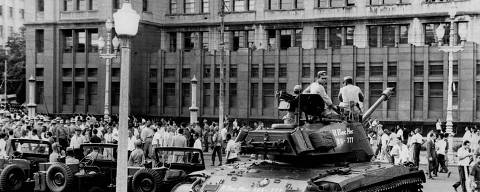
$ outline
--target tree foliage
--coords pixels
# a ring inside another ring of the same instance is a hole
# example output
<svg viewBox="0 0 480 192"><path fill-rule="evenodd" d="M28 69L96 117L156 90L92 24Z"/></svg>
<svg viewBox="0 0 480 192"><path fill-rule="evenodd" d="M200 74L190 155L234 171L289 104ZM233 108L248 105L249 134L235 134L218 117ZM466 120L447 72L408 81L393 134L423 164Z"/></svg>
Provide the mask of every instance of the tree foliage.
<svg viewBox="0 0 480 192"><path fill-rule="evenodd" d="M0 58L1 62L0 66L2 81L1 79L2 85L1 91L3 94L4 86L4 81L3 83L4 75L3 76L4 69L4 62L7 58L7 68L8 70L7 75L8 83L7 90L8 94L17 93L17 102L22 103L25 101L25 65L26 51L25 32L25 28L20 28L20 32L12 34L8 39L6 46L9 48L8 55L6 55L4 50L1 51Z"/></svg>

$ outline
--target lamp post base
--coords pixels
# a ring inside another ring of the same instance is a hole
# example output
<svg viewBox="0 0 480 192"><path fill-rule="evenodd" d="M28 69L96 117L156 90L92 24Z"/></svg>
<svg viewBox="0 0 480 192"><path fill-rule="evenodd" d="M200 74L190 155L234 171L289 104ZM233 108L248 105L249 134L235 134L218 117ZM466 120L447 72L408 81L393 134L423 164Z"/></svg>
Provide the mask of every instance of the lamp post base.
<svg viewBox="0 0 480 192"><path fill-rule="evenodd" d="M456 165L457 163L456 159L455 158L454 143L454 138L453 133L450 133L448 136L447 140L448 142L448 148L447 155L448 165Z"/></svg>

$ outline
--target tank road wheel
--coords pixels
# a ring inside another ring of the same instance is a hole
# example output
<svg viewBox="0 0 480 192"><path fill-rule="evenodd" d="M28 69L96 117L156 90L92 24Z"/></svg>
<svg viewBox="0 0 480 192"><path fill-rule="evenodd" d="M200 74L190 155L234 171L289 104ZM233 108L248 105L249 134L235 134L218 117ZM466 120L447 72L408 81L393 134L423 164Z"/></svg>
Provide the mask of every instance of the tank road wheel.
<svg viewBox="0 0 480 192"><path fill-rule="evenodd" d="M158 173L155 171L151 169L140 169L133 175L132 182L132 187L134 192L154 192L159 191L160 185L161 187L162 176Z"/></svg>
<svg viewBox="0 0 480 192"><path fill-rule="evenodd" d="M46 176L46 183L48 187L52 192L56 192L69 191L73 185L74 175L71 169L67 166L61 163L55 163L51 165L47 171Z"/></svg>
<svg viewBox="0 0 480 192"><path fill-rule="evenodd" d="M24 180L25 180L25 175L24 171L18 166L13 164L9 165L3 169L0 175L0 191L13 192L19 191L22 189Z"/></svg>

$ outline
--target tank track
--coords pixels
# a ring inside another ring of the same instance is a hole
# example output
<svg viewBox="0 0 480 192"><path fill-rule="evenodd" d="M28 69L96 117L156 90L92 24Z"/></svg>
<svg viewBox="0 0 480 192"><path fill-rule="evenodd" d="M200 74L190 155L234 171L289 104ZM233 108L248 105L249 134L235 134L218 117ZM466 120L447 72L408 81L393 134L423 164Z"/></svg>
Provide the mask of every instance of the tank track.
<svg viewBox="0 0 480 192"><path fill-rule="evenodd" d="M356 189L350 192L382 192L386 191L391 192L422 192L423 187L422 185L425 181L425 176L423 175L423 171L418 172L420 173L406 175L393 179L381 182L371 185Z"/></svg>

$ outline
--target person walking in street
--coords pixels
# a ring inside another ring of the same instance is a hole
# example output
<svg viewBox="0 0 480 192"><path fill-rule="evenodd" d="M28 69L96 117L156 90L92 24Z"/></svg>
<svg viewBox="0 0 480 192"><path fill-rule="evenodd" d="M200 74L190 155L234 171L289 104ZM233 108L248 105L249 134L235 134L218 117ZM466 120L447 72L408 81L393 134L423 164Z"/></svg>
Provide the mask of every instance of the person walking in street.
<svg viewBox="0 0 480 192"><path fill-rule="evenodd" d="M420 133L420 129L418 128L415 129L415 133L412 137L413 155L413 159L415 166L419 167L419 161L421 145L423 144L423 138L421 134Z"/></svg>
<svg viewBox="0 0 480 192"><path fill-rule="evenodd" d="M226 152L226 164L231 164L237 161L239 161L238 153L240 152L240 147L232 138L230 134L227 134L226 139L227 137L228 143L227 141Z"/></svg>
<svg viewBox="0 0 480 192"><path fill-rule="evenodd" d="M449 178L451 173L449 171L447 166L446 165L446 159L447 143L446 139L445 134L439 134L439 138L436 142L437 152L437 156L438 162L440 166L439 167L441 168L439 172L442 173L447 173Z"/></svg>
<svg viewBox="0 0 480 192"><path fill-rule="evenodd" d="M220 133L218 127L215 127L214 132L213 139L212 137L213 143L212 162L212 166L215 166L215 157L217 154L219 161L219 166L223 165L222 164L222 138Z"/></svg>
<svg viewBox="0 0 480 192"><path fill-rule="evenodd" d="M145 161L145 155L143 150L142 149L142 142L138 140L137 140L134 142L135 146L135 150L131 152L128 162L128 166L132 166L139 167L143 166L143 165Z"/></svg>
<svg viewBox="0 0 480 192"><path fill-rule="evenodd" d="M467 192L466 183L466 179L469 174L470 174L469 167L473 157L473 155L470 148L470 141L468 140L464 140L466 141L463 141L462 147L458 149L457 154L457 156L459 160L458 164L459 178L460 180L456 182L453 186L454 190L457 191L457 189L461 184L462 190L462 192Z"/></svg>
<svg viewBox="0 0 480 192"><path fill-rule="evenodd" d="M471 170L469 178L470 184L470 188L471 188L473 192L479 192L480 190L480 155L476 154L475 155L475 159L474 163L471 167Z"/></svg>
<svg viewBox="0 0 480 192"><path fill-rule="evenodd" d="M437 177L437 157L435 143L436 135L433 131L431 134L430 132L428 139L426 143L427 156L428 164L428 173L429 179L433 179L432 175L432 171L434 177Z"/></svg>
<svg viewBox="0 0 480 192"><path fill-rule="evenodd" d="M154 133L154 131L150 128L149 123L148 121L147 124L144 126L143 127L140 133L140 137L142 141L143 145L143 150L145 154L145 157L149 158L151 154L150 153L151 150Z"/></svg>

